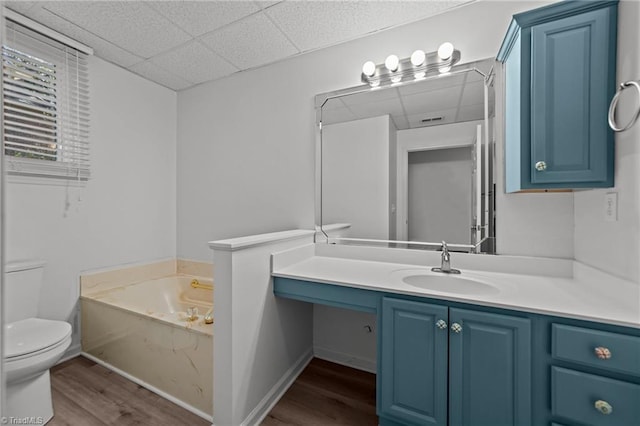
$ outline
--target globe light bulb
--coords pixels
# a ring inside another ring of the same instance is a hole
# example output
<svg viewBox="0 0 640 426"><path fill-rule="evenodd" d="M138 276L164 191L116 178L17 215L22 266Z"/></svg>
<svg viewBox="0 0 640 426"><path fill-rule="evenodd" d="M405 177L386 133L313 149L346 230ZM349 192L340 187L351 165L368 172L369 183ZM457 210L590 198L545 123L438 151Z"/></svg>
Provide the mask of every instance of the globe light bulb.
<svg viewBox="0 0 640 426"><path fill-rule="evenodd" d="M424 51L420 50L417 50L412 53L411 58L411 62L415 68L421 65L425 62L426 56Z"/></svg>
<svg viewBox="0 0 640 426"><path fill-rule="evenodd" d="M439 56L441 60L448 60L452 55L454 51L454 47L452 43L448 42L445 42L440 45L438 49L438 56Z"/></svg>
<svg viewBox="0 0 640 426"><path fill-rule="evenodd" d="M417 72L414 77L416 81L417 80L420 80L425 78L426 74L425 72Z"/></svg>
<svg viewBox="0 0 640 426"><path fill-rule="evenodd" d="M371 61L368 61L363 64L362 71L364 75L368 77L372 77L375 73L376 69L376 67L375 63Z"/></svg>
<svg viewBox="0 0 640 426"><path fill-rule="evenodd" d="M391 76L391 81L393 84L397 84L401 82L402 78L402 76L401 75L397 75L392 77Z"/></svg>
<svg viewBox="0 0 640 426"><path fill-rule="evenodd" d="M395 55L390 55L386 58L385 63L385 65L388 70L393 72L397 70L399 65L399 58Z"/></svg>

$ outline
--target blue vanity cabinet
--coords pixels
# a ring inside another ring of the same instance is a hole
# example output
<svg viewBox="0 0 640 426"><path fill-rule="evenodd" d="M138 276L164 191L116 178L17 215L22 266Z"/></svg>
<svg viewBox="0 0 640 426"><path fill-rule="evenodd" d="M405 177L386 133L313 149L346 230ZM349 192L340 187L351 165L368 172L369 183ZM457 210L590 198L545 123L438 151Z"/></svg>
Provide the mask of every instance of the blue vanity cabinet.
<svg viewBox="0 0 640 426"><path fill-rule="evenodd" d="M379 380L380 387L378 412L380 416L401 424L430 425L447 426L447 364L448 346L447 307L420 302L383 297L382 310Z"/></svg>
<svg viewBox="0 0 640 426"><path fill-rule="evenodd" d="M530 426L532 417L531 396L531 319L465 309L450 308L449 313L450 328L449 349L449 409L451 426L497 425Z"/></svg>
<svg viewBox="0 0 640 426"><path fill-rule="evenodd" d="M587 327L583 324L565 324L555 321L551 326L551 353L552 357L550 394L552 416L560 421L594 426L640 425L640 334L637 330L630 334L628 330L610 327L606 330Z"/></svg>
<svg viewBox="0 0 640 426"><path fill-rule="evenodd" d="M506 193L527 190L613 187L614 183L614 135L607 123L608 105L615 92L617 15L617 1L566 1L515 15L496 59L505 64L505 167Z"/></svg>
<svg viewBox="0 0 640 426"><path fill-rule="evenodd" d="M379 379L379 412L381 425L501 425L526 426L531 424L531 328L529 319L487 312L456 308L415 301L384 297L382 303Z"/></svg>

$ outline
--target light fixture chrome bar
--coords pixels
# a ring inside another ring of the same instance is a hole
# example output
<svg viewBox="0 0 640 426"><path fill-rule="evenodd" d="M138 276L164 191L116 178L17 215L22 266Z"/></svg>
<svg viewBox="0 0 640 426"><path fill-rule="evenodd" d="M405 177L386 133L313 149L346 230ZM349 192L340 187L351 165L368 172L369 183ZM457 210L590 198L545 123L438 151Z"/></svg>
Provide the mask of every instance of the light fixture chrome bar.
<svg viewBox="0 0 640 426"><path fill-rule="evenodd" d="M372 87L376 87L423 79L427 76L449 72L455 64L459 62L461 58L461 54L459 50L454 50L447 59L442 59L437 52L427 53L422 64L416 65L412 62L411 58L406 58L399 61L395 70L390 69L386 64L379 64L375 66L375 71L369 76L363 71L361 75L361 81Z"/></svg>

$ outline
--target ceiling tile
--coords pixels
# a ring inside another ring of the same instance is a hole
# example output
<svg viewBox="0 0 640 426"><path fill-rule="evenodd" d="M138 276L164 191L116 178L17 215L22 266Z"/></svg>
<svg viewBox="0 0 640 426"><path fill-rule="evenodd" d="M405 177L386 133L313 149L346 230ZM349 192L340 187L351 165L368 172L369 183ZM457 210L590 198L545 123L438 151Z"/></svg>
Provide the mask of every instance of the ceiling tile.
<svg viewBox="0 0 640 426"><path fill-rule="evenodd" d="M377 102L364 103L348 106L358 118L365 118L386 115L400 115L404 112L401 104L399 98L394 98L392 99L388 99Z"/></svg>
<svg viewBox="0 0 640 426"><path fill-rule="evenodd" d="M409 123L406 116L404 115L396 115L391 117L392 120L397 131L398 130L404 130L409 128Z"/></svg>
<svg viewBox="0 0 640 426"><path fill-rule="evenodd" d="M8 1L4 3L4 6L18 13L25 14L37 3L33 1Z"/></svg>
<svg viewBox="0 0 640 426"><path fill-rule="evenodd" d="M132 72L139 74L143 77L176 91L184 89L191 86L191 83L155 65L148 61L144 61L129 68Z"/></svg>
<svg viewBox="0 0 640 426"><path fill-rule="evenodd" d="M483 81L476 81L471 83L467 82L464 87L461 102L462 105L468 105L482 103L484 102L484 85Z"/></svg>
<svg viewBox="0 0 640 426"><path fill-rule="evenodd" d="M400 91L401 95L408 95L426 92L457 86L464 84L466 72L462 74L444 75L426 80L399 86L398 90Z"/></svg>
<svg viewBox="0 0 640 426"><path fill-rule="evenodd" d="M148 58L184 43L192 38L189 35L157 12L141 2L136 1L130 2L122 1L114 2L100 1L80 2L76 1L64 2L57 1L44 3L43 7L55 14L76 24L124 49L144 58Z"/></svg>
<svg viewBox="0 0 640 426"><path fill-rule="evenodd" d="M347 108L342 108L332 109L325 111L323 109L322 117L323 125L328 125L355 120L358 118Z"/></svg>
<svg viewBox="0 0 640 426"><path fill-rule="evenodd" d="M348 106L381 101L391 99L398 99L399 95L395 87L387 87L383 88L375 89L344 96L340 98Z"/></svg>
<svg viewBox="0 0 640 426"><path fill-rule="evenodd" d="M457 107L460 97L460 91L462 86L457 86L453 88L443 89L428 92L405 96L402 98L403 104L408 115L414 114L418 112L424 112L437 111L442 109L455 108Z"/></svg>
<svg viewBox="0 0 640 426"><path fill-rule="evenodd" d="M319 48L346 41L371 32L409 22L415 21L438 13L467 1L450 1L290 1L285 1L271 7L265 11L278 25L299 49L303 51Z"/></svg>
<svg viewBox="0 0 640 426"><path fill-rule="evenodd" d="M255 0L257 1L253 1L262 9L265 9L276 4L284 0L269 1L259 0Z"/></svg>
<svg viewBox="0 0 640 426"><path fill-rule="evenodd" d="M471 105L461 106L456 117L457 121L463 121L480 120L484 119L484 104L477 104L475 105Z"/></svg>
<svg viewBox="0 0 640 426"><path fill-rule="evenodd" d="M195 84L223 77L239 70L204 46L200 41L194 40L194 41L169 52L164 54L159 55L150 59L150 62L181 77L190 82Z"/></svg>
<svg viewBox="0 0 640 426"><path fill-rule="evenodd" d="M261 13L256 14L202 37L201 40L212 49L233 64L241 69L246 69L270 63L297 53L297 50L265 15Z"/></svg>
<svg viewBox="0 0 640 426"><path fill-rule="evenodd" d="M89 32L66 20L61 18L38 5L29 11L28 16L32 19L56 31L69 37L94 49L94 54L103 59L126 68L144 59L131 53Z"/></svg>
<svg viewBox="0 0 640 426"><path fill-rule="evenodd" d="M148 3L150 6L187 32L193 36L198 36L210 32L254 13L260 10L259 5L252 1L156 1Z"/></svg>

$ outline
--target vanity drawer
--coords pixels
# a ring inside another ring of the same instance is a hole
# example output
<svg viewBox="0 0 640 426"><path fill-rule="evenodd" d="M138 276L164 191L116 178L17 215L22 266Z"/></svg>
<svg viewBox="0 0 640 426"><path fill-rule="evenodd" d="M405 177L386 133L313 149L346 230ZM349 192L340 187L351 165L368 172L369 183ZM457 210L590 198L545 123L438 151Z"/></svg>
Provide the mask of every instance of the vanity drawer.
<svg viewBox="0 0 640 426"><path fill-rule="evenodd" d="M640 337L631 336L585 328L556 324L552 324L552 355L554 359L568 361L618 372L640 376Z"/></svg>
<svg viewBox="0 0 640 426"><path fill-rule="evenodd" d="M616 426L637 425L640 418L640 385L633 384L616 380L557 367L552 367L551 375L552 389L551 394L553 415L594 426Z"/></svg>

